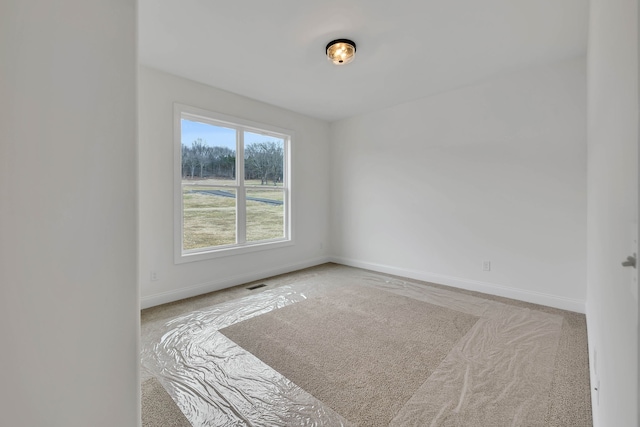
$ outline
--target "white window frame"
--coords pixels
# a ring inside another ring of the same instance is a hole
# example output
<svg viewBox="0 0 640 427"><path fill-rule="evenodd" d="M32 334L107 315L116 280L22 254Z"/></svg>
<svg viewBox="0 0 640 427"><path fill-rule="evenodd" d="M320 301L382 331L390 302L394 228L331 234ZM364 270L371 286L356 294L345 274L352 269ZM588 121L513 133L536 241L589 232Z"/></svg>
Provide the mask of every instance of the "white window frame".
<svg viewBox="0 0 640 427"><path fill-rule="evenodd" d="M175 264L204 260L233 255L238 255L263 250L273 249L293 245L293 222L291 196L291 156L293 131L277 127L178 103L174 103L174 260ZM230 186L237 190L236 199L236 232L239 239L244 239L246 235L246 193L245 188L262 188L259 186L244 186L244 131L272 136L284 140L283 196L284 206L284 237L256 242L244 242L212 247L184 250L183 245L184 230L182 180L182 141L181 122L182 118L191 119L217 126L235 129L237 133L236 152L236 185Z"/></svg>

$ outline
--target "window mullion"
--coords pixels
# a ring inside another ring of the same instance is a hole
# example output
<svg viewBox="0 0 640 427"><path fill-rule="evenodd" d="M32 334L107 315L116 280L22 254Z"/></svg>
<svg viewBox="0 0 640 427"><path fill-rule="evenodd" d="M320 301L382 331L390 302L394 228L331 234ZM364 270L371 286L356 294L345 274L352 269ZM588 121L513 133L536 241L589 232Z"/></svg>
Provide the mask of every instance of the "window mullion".
<svg viewBox="0 0 640 427"><path fill-rule="evenodd" d="M237 241L238 244L242 244L246 242L246 195L244 179L245 175L244 168L244 131L241 127L237 129L236 168L237 187L236 204L236 215L237 221L236 225Z"/></svg>

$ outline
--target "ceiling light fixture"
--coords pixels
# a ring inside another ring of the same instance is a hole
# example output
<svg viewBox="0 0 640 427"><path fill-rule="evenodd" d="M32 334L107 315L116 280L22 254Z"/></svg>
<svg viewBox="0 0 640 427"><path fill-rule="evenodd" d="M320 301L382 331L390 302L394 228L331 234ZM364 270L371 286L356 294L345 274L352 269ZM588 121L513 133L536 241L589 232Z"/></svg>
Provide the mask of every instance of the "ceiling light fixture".
<svg viewBox="0 0 640 427"><path fill-rule="evenodd" d="M346 39L338 39L334 40L327 44L326 49L326 54L329 60L331 60L334 64L339 65L343 65L351 62L354 58L356 50L356 45L353 41Z"/></svg>

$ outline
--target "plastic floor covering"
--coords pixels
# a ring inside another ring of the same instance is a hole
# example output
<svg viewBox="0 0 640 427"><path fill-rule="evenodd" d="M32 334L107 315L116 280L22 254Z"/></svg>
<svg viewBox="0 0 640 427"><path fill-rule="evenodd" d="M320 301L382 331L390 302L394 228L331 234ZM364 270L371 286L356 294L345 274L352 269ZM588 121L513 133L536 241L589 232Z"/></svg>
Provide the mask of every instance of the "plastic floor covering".
<svg viewBox="0 0 640 427"><path fill-rule="evenodd" d="M435 370L402 406L389 425L402 426L430 426L451 425L478 426L543 425L552 381L554 364L562 327L561 316L476 297L450 290L354 269L338 274L309 275L293 283L177 317L167 322L159 333L142 350L142 367L160 381L193 426L343 426L356 425L293 383L219 332L223 328L286 306L335 291L354 282L474 316L480 318L455 345Z"/></svg>

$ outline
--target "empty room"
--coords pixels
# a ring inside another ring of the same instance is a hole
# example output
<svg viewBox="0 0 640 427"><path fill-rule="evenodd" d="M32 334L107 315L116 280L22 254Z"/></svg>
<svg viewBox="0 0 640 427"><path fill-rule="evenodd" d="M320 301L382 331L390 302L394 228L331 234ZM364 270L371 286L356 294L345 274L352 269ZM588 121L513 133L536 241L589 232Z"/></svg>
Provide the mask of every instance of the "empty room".
<svg viewBox="0 0 640 427"><path fill-rule="evenodd" d="M637 0L404 1L206 1L156 2L148 0L32 1L9 0L0 4L0 92L2 96L0 170L0 313L4 342L0 425L19 426L639 426L638 279L639 6Z"/></svg>

